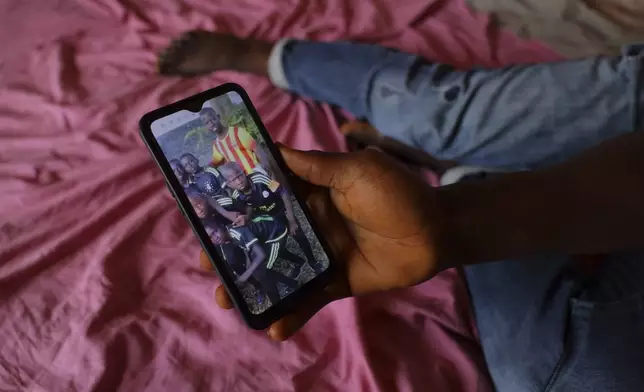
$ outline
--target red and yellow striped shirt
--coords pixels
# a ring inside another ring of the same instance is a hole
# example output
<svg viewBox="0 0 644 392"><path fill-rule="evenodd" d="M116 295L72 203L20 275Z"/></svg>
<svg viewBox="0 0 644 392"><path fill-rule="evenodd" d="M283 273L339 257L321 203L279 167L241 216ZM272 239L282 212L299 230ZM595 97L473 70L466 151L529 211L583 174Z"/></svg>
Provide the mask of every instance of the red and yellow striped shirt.
<svg viewBox="0 0 644 392"><path fill-rule="evenodd" d="M226 136L222 138L217 137L213 142L213 156L212 161L213 165L217 166L225 162L237 162L242 168L246 174L250 174L259 162L255 152L256 142L248 132L243 128L235 126L229 128Z"/></svg>

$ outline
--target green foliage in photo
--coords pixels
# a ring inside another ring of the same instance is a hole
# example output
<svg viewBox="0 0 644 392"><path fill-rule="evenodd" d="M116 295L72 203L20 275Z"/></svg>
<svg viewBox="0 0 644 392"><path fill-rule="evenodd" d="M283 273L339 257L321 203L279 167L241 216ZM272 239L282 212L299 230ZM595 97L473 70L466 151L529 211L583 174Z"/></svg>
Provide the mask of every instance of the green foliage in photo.
<svg viewBox="0 0 644 392"><path fill-rule="evenodd" d="M223 122L229 126L239 126L245 128L254 139L258 141L262 140L257 126L247 109L242 105L237 105L228 115Z"/></svg>

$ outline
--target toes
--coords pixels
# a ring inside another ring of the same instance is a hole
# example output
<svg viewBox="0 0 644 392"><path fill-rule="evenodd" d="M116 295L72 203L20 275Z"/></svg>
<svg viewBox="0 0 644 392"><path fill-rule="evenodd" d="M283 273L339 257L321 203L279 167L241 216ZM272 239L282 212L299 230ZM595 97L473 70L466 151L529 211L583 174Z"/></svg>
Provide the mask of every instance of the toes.
<svg viewBox="0 0 644 392"><path fill-rule="evenodd" d="M193 30L185 33L175 40L164 50L158 55L157 70L162 75L189 76L199 76L223 69L242 69L245 63L239 62L240 56L246 55L250 47L247 40L238 38L231 35L199 30Z"/></svg>
<svg viewBox="0 0 644 392"><path fill-rule="evenodd" d="M191 31L181 35L180 37L172 41L168 47L158 54L157 69L159 74L164 75L185 75L185 72L180 71L181 65L185 60L189 53L189 49L202 32L198 31Z"/></svg>
<svg viewBox="0 0 644 392"><path fill-rule="evenodd" d="M157 61L157 72L162 75L172 75L177 73L175 71L177 67L176 52L175 43L173 42L170 46L158 54Z"/></svg>

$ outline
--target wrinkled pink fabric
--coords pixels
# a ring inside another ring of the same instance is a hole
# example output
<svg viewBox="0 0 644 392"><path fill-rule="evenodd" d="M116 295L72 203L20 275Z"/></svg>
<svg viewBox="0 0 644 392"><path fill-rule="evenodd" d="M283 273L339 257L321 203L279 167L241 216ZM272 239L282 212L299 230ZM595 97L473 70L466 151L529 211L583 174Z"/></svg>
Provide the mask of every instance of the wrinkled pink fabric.
<svg viewBox="0 0 644 392"><path fill-rule="evenodd" d="M379 42L460 66L487 65L554 59L556 55L535 43L526 43L490 28L488 18L471 14L461 1L395 0L147 0L63 0L39 1L5 0L0 3L0 298L0 390L5 391L259 391L489 391L490 385L475 334L464 285L452 270L414 289L335 303L322 311L293 340L280 344L244 327L235 312L219 310L212 300L217 277L198 268L198 244L162 184L161 177L138 137L137 120L145 112L226 81L236 81L247 88L270 132L281 142L301 148L335 150L343 149L331 107L300 100L274 88L263 78L223 72L196 80L164 79L154 74L155 53L180 31L200 28L273 39L285 36Z"/></svg>

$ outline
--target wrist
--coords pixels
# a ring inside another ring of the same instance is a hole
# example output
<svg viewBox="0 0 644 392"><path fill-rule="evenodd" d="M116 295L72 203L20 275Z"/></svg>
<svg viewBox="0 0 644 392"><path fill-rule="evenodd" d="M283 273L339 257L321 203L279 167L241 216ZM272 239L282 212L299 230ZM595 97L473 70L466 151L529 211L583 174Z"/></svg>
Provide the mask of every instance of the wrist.
<svg viewBox="0 0 644 392"><path fill-rule="evenodd" d="M513 258L540 251L553 250L560 227L558 218L561 204L562 188L552 184L552 178L539 173L522 172L518 173L503 174L491 179L455 184L437 189L439 205L444 216L441 233L439 255L446 260L442 263L452 267L489 261Z"/></svg>

